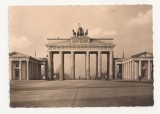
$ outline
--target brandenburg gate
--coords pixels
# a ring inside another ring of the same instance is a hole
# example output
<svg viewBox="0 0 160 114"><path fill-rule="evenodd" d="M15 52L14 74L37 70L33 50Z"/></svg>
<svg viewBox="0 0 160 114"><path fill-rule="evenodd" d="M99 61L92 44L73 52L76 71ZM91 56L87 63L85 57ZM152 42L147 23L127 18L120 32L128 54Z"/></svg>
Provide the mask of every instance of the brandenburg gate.
<svg viewBox="0 0 160 114"><path fill-rule="evenodd" d="M107 56L107 73L108 79L112 79L113 77L113 49L115 46L115 44L113 44L113 38L92 38L88 37L88 28L84 33L84 30L80 25L76 33L73 29L73 35L70 39L68 38L47 38L48 42L46 45L46 46L48 49L48 76L50 79L54 79L54 58L53 60L54 54L59 54L60 56L60 63L59 76L59 80L64 80L64 54L70 54L71 60L71 66L70 64L71 70L71 75L72 79L75 79L75 54L85 54L85 78L87 79L91 79L90 74L90 54L96 54L96 78L103 78L102 75L102 54L106 54Z"/></svg>

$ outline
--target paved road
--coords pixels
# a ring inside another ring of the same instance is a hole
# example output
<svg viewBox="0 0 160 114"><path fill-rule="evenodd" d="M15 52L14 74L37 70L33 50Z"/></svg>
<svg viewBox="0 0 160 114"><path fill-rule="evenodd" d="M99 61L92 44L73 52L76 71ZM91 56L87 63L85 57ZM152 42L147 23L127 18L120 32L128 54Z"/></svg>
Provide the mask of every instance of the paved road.
<svg viewBox="0 0 160 114"><path fill-rule="evenodd" d="M148 82L142 83L140 83L136 81L126 82L113 81L95 80L76 80L54 81L46 81L43 80L39 81L11 81L11 92L10 90L11 96L11 103L11 107L96 107L117 106L152 106L153 104L153 84Z"/></svg>

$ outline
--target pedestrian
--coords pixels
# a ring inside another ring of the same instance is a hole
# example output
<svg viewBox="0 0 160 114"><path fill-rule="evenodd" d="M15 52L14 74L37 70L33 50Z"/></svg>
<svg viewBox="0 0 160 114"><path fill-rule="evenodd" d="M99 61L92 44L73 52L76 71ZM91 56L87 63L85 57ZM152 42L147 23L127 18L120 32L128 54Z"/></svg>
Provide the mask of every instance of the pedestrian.
<svg viewBox="0 0 160 114"><path fill-rule="evenodd" d="M139 81L142 82L142 77L140 76L138 76Z"/></svg>

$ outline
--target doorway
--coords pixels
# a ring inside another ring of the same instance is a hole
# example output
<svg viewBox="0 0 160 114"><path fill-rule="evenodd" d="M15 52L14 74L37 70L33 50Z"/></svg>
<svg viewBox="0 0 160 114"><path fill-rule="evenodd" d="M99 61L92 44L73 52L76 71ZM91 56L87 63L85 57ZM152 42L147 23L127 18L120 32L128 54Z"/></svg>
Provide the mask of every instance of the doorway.
<svg viewBox="0 0 160 114"><path fill-rule="evenodd" d="M20 74L18 69L16 69L15 72L15 80L19 80Z"/></svg>
<svg viewBox="0 0 160 114"><path fill-rule="evenodd" d="M146 79L147 75L147 70L146 69L142 69L142 78L145 79Z"/></svg>

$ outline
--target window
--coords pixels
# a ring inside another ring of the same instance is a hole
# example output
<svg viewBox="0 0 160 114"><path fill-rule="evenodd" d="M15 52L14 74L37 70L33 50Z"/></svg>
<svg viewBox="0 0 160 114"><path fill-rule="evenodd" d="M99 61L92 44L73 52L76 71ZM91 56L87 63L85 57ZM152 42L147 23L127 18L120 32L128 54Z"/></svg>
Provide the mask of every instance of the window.
<svg viewBox="0 0 160 114"><path fill-rule="evenodd" d="M19 63L17 61L16 66L17 67L19 67Z"/></svg>
<svg viewBox="0 0 160 114"><path fill-rule="evenodd" d="M145 67L145 63L143 61L142 63L142 67Z"/></svg>

